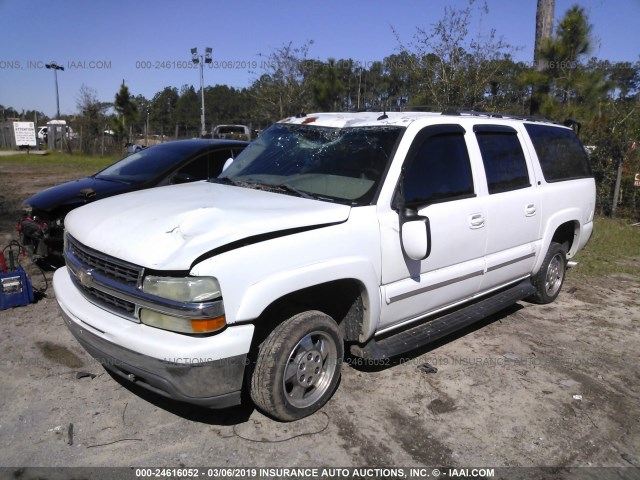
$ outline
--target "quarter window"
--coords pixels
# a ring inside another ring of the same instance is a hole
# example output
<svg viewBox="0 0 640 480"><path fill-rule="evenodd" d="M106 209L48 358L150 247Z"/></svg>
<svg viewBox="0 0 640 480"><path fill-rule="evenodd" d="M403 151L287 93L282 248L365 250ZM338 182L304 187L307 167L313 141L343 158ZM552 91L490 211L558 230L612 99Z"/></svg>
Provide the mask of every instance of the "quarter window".
<svg viewBox="0 0 640 480"><path fill-rule="evenodd" d="M591 177L592 175L586 153L575 133L570 129L545 125L525 124L525 128L529 134L537 155L546 181L551 182Z"/></svg>

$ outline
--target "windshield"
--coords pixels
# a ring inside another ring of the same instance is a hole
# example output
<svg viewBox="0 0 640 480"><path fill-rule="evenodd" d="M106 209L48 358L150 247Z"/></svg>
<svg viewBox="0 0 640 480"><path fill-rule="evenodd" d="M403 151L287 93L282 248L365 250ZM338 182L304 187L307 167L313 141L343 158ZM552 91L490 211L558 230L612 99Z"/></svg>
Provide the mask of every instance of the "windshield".
<svg viewBox="0 0 640 480"><path fill-rule="evenodd" d="M322 200L335 201L356 205L366 205L372 202L403 128L384 126L334 128L306 125L276 124L265 131L251 144L238 157L219 177L247 187L257 188L274 187L274 191L286 193L294 192Z"/></svg>
<svg viewBox="0 0 640 480"><path fill-rule="evenodd" d="M156 177L174 166L193 152L179 145L164 144L159 146L141 150L126 157L96 174L95 177L100 179L115 180L128 183L143 183Z"/></svg>

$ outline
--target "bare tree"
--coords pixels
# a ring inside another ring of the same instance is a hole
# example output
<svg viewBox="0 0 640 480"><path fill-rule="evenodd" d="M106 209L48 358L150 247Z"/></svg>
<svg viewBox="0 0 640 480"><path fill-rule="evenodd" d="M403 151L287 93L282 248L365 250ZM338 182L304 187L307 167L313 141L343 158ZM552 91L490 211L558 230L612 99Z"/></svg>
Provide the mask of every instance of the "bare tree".
<svg viewBox="0 0 640 480"><path fill-rule="evenodd" d="M260 67L264 72L254 83L257 106L266 118L276 120L288 115L295 115L307 110L311 105L310 84L308 80L310 67L314 65L308 57L309 50L314 41L307 41L299 47L290 42L266 55L259 55L266 59L260 62Z"/></svg>
<svg viewBox="0 0 640 480"><path fill-rule="evenodd" d="M469 0L465 8L460 9L449 6L445 7L444 17L427 29L417 28L411 44L404 45L397 30L393 30L400 45L401 52L407 52L407 67L413 70L412 74L421 80L418 86L419 92L414 97L414 102L438 108L461 107L473 109L486 109L491 107L490 96L491 89L497 90L503 78L502 70L502 60L508 60L517 49L508 43L492 29L487 33L479 32L474 35L471 31L475 0ZM488 12L486 1L478 8L481 21Z"/></svg>
<svg viewBox="0 0 640 480"><path fill-rule="evenodd" d="M77 126L79 130L81 147L82 151L87 154L105 153L105 141L104 132L108 127L106 113L107 109L113 104L98 101L96 90L84 84L83 83L76 98L76 105L78 113L77 120ZM110 140L106 146L108 150L111 146Z"/></svg>

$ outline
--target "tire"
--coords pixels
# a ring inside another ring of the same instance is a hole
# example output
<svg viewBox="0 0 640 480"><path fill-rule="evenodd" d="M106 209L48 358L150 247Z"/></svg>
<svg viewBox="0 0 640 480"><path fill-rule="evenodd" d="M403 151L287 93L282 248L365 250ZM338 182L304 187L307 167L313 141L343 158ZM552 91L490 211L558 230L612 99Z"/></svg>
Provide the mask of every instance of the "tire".
<svg viewBox="0 0 640 480"><path fill-rule="evenodd" d="M566 252L563 246L558 243L552 242L547 253L540 269L533 279L532 283L537 292L528 299L534 303L543 304L552 303L558 296L565 278L566 270Z"/></svg>
<svg viewBox="0 0 640 480"><path fill-rule="evenodd" d="M274 329L260 346L250 384L251 397L256 406L266 414L281 421L292 421L311 415L322 407L333 394L339 382L344 350L342 337L335 320L319 311L308 311L293 316Z"/></svg>

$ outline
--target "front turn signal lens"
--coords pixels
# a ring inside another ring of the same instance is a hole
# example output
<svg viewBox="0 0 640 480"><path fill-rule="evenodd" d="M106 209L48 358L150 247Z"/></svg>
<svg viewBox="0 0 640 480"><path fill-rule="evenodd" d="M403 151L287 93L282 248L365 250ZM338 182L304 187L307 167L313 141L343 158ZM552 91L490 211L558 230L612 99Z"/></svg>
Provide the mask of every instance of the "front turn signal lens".
<svg viewBox="0 0 640 480"><path fill-rule="evenodd" d="M194 333L207 333L222 329L226 324L226 320L224 316L210 319L195 319L191 320L192 329Z"/></svg>
<svg viewBox="0 0 640 480"><path fill-rule="evenodd" d="M226 326L226 320L224 316L214 318L194 319L176 317L145 309L140 309L140 319L143 324L153 327L181 333L194 334L211 333L220 330Z"/></svg>

